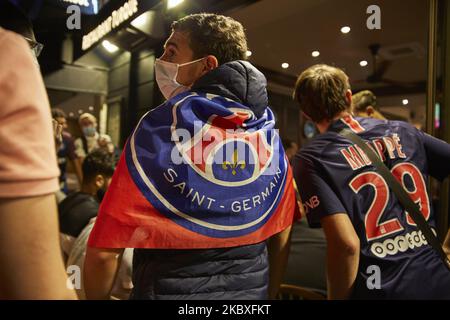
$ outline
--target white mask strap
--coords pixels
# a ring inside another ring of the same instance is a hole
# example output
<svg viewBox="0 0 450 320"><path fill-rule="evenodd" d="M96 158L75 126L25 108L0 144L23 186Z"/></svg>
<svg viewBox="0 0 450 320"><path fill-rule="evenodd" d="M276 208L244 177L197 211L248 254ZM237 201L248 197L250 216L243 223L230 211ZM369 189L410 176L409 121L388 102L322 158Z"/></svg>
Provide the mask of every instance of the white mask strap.
<svg viewBox="0 0 450 320"><path fill-rule="evenodd" d="M193 61L181 64L178 64L178 67L180 67L195 63L200 61L206 58L204 57Z"/></svg>

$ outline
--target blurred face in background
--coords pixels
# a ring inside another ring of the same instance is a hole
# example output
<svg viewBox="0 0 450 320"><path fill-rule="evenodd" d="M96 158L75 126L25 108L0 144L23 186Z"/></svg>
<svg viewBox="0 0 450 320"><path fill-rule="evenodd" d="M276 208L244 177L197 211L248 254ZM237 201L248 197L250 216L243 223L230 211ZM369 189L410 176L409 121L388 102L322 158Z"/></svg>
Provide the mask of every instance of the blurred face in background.
<svg viewBox="0 0 450 320"><path fill-rule="evenodd" d="M85 136L90 137L95 136L95 135L97 131L97 122L94 116L84 116L86 117L82 117L79 122L81 130Z"/></svg>
<svg viewBox="0 0 450 320"><path fill-rule="evenodd" d="M66 118L62 117L56 117L55 120L59 123L57 124L61 125L63 130L67 130L68 128L68 126Z"/></svg>
<svg viewBox="0 0 450 320"><path fill-rule="evenodd" d="M96 195L97 198L99 202L103 202L102 201L111 183L112 179L112 177L110 177L102 175L97 175L95 179Z"/></svg>

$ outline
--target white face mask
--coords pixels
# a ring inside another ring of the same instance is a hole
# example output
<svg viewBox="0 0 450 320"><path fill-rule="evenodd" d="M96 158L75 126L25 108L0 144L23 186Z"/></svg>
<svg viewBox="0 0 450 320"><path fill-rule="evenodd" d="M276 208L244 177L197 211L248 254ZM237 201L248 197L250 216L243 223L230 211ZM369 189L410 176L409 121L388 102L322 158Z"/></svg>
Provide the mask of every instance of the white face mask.
<svg viewBox="0 0 450 320"><path fill-rule="evenodd" d="M173 63L165 61L156 58L155 65L156 80L160 90L165 98L168 100L176 95L189 90L191 86L186 86L181 84L177 82L177 78L178 72L180 67L195 63L204 59L205 58L201 58L187 63L181 64Z"/></svg>

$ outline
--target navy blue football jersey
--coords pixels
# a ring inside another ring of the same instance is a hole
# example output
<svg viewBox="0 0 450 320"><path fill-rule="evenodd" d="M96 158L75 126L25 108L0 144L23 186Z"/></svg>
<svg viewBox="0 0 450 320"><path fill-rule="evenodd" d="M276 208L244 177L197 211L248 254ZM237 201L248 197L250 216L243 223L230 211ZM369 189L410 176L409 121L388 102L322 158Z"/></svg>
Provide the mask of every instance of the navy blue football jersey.
<svg viewBox="0 0 450 320"><path fill-rule="evenodd" d="M293 165L295 176L306 212L311 227L320 227L320 218L339 213L347 213L359 237L361 250L358 274L352 295L353 299L450 299L450 274L436 252L427 243L424 237L375 168L362 150L351 142L338 134L344 128L350 129L361 137L385 163L393 174L406 189L414 202L418 203L424 216L432 228L436 228L436 218L432 207L431 198L427 190L427 182L429 174L441 180L450 174L450 145L426 134L406 123L398 121L385 121L368 118L354 118L349 116L332 123L327 132L320 135L296 155ZM372 276L377 268L379 272L379 287Z"/></svg>

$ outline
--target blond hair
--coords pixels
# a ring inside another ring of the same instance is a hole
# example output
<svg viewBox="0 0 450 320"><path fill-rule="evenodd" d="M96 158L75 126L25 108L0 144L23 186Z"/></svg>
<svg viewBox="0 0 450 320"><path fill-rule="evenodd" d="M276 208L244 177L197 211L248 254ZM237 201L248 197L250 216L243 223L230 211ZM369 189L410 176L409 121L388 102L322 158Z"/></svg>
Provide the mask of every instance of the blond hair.
<svg viewBox="0 0 450 320"><path fill-rule="evenodd" d="M352 102L353 106L353 110L359 112L365 112L367 107L371 106L376 110L378 111L376 97L372 91L368 90L364 90L353 95Z"/></svg>
<svg viewBox="0 0 450 320"><path fill-rule="evenodd" d="M97 121L96 117L90 113L84 113L79 116L78 122L81 123L82 120L87 118L96 123Z"/></svg>
<svg viewBox="0 0 450 320"><path fill-rule="evenodd" d="M315 122L320 122L324 120L331 120L340 113L350 109L350 101L346 98L346 93L350 88L348 77L341 69L323 64L315 65L305 70L298 78L294 90L293 97L299 104L302 111Z"/></svg>

